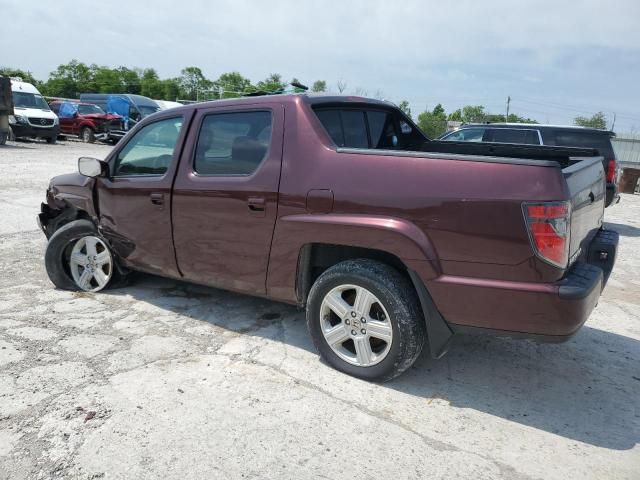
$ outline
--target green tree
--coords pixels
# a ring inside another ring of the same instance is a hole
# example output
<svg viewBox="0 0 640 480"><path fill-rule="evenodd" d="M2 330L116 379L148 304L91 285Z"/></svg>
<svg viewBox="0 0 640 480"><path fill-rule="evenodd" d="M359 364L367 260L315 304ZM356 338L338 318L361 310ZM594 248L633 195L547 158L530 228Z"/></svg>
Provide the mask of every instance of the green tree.
<svg viewBox="0 0 640 480"><path fill-rule="evenodd" d="M431 139L436 138L446 131L447 127L447 117L444 109L441 104L437 104L432 111L426 110L418 115L418 125L423 132Z"/></svg>
<svg viewBox="0 0 640 480"><path fill-rule="evenodd" d="M163 93L159 99L166 100L175 101L179 98L180 90L179 79L166 79L161 81L162 86L163 90Z"/></svg>
<svg viewBox="0 0 640 480"><path fill-rule="evenodd" d="M30 83L36 86L42 83L35 79L31 73L31 72L19 69L15 69L7 67L0 67L0 76L14 77L21 78L25 82Z"/></svg>
<svg viewBox="0 0 640 480"><path fill-rule="evenodd" d="M327 90L327 85L326 81L322 80L316 80L313 84L311 90L313 92L326 92Z"/></svg>
<svg viewBox="0 0 640 480"><path fill-rule="evenodd" d="M538 124L537 120L526 117L521 117L515 114L510 113L507 121L511 123L521 123Z"/></svg>
<svg viewBox="0 0 640 480"><path fill-rule="evenodd" d="M91 92L96 90L96 86L93 80L93 76L91 68L85 64L74 59L67 64L60 64L55 71L51 72L48 80L42 86L42 93L46 95L70 98L77 98L80 93Z"/></svg>
<svg viewBox="0 0 640 480"><path fill-rule="evenodd" d="M141 84L140 73L136 69L132 69L125 67L121 66L116 69L117 74L123 86L124 91L121 93L136 94L140 94L141 90Z"/></svg>
<svg viewBox="0 0 640 480"><path fill-rule="evenodd" d="M140 76L140 94L154 99L164 99L164 86L157 73L154 68L148 68L143 70Z"/></svg>
<svg viewBox="0 0 640 480"><path fill-rule="evenodd" d="M398 108L406 115L410 118L412 118L412 115L408 100L403 100L398 104Z"/></svg>
<svg viewBox="0 0 640 480"><path fill-rule="evenodd" d="M101 93L125 93L124 86L117 71L108 67L100 66L94 64L90 66L92 80L92 84L96 87L91 91ZM87 91L82 91L78 93L90 93Z"/></svg>
<svg viewBox="0 0 640 480"><path fill-rule="evenodd" d="M206 78L199 67L191 66L183 69L179 78L180 94L183 98L191 100L198 100L199 98L200 92L208 90L212 88L213 84L211 81Z"/></svg>
<svg viewBox="0 0 640 480"><path fill-rule="evenodd" d="M606 115L602 112L598 112L590 117L579 116L574 118L574 124L578 126L588 127L600 129L606 129L607 123Z"/></svg>
<svg viewBox="0 0 640 480"><path fill-rule="evenodd" d="M478 105L476 106L468 105L462 108L462 114L463 122L468 123L473 123L482 122L486 121L486 114L483 106Z"/></svg>
<svg viewBox="0 0 640 480"><path fill-rule="evenodd" d="M218 79L213 82L213 89L221 93L221 98L232 98L241 96L252 89L251 81L247 78L243 77L239 72L235 71L221 74Z"/></svg>
<svg viewBox="0 0 640 480"><path fill-rule="evenodd" d="M286 86L282 79L281 75L276 73L271 73L265 80L259 81L256 85L256 90L268 93L279 93L283 91Z"/></svg>
<svg viewBox="0 0 640 480"><path fill-rule="evenodd" d="M448 120L450 121L463 122L463 114L461 109L457 109L448 116Z"/></svg>

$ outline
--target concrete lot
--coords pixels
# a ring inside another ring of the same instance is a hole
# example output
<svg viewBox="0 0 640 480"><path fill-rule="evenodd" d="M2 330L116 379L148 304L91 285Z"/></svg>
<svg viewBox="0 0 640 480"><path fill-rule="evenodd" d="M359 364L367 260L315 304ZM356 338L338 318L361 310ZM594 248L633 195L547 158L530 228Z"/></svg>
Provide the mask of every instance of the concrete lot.
<svg viewBox="0 0 640 480"><path fill-rule="evenodd" d="M105 156L111 147L70 142L56 145L21 142L0 148L0 443L0 478L133 478L137 479L236 478L323 478L384 479L389 478L640 479L640 196L623 196L622 203L606 211L606 221L622 234L618 262L601 302L582 331L567 344L545 345L486 337L460 337L447 356L436 362L424 355L410 371L392 383L377 385L360 381L334 371L319 361L306 334L303 313L289 306L140 274L129 287L95 295L54 290L43 268L44 237L34 222L50 176L75 170L77 156Z"/></svg>

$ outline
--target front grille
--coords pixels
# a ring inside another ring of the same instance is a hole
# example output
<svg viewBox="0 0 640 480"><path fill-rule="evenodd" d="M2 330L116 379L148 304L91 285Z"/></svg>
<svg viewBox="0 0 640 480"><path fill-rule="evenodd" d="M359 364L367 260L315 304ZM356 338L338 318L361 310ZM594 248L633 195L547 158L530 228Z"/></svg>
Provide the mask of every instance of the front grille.
<svg viewBox="0 0 640 480"><path fill-rule="evenodd" d="M40 127L49 127L53 125L54 124L54 120L53 119L45 118L41 118L29 117L28 119L30 124L33 126Z"/></svg>

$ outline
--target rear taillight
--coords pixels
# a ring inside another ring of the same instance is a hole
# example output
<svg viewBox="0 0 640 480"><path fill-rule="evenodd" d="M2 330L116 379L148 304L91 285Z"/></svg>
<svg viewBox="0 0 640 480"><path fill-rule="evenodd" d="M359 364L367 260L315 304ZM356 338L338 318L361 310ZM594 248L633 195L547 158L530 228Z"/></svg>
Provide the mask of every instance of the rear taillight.
<svg viewBox="0 0 640 480"><path fill-rule="evenodd" d="M609 159L607 162L606 179L607 183L615 183L616 177L616 160L614 159Z"/></svg>
<svg viewBox="0 0 640 480"><path fill-rule="evenodd" d="M539 203L523 203L523 211L532 246L537 256L549 263L563 268L567 267L569 256L570 224L570 202L541 202Z"/></svg>

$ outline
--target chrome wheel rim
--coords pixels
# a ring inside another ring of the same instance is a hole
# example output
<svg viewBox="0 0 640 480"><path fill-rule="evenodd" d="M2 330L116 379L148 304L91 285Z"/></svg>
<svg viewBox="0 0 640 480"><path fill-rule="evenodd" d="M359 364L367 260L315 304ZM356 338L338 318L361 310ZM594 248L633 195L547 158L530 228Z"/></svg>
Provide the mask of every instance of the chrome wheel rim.
<svg viewBox="0 0 640 480"><path fill-rule="evenodd" d="M85 128L82 133L82 137L84 142L87 143L89 142L91 133L90 134L90 130L87 128Z"/></svg>
<svg viewBox="0 0 640 480"><path fill-rule="evenodd" d="M393 339L393 331L390 317L382 303L372 292L361 286L347 284L336 287L326 294L321 304L320 311L320 317L321 329L325 340L335 354L348 363L362 367L367 367L375 365L385 359L390 350Z"/></svg>
<svg viewBox="0 0 640 480"><path fill-rule="evenodd" d="M73 279L76 285L82 290L92 292L98 291L104 288L108 283L111 278L113 270L113 258L107 246L100 238L93 236L86 236L77 240L73 246L69 259L69 268Z"/></svg>

